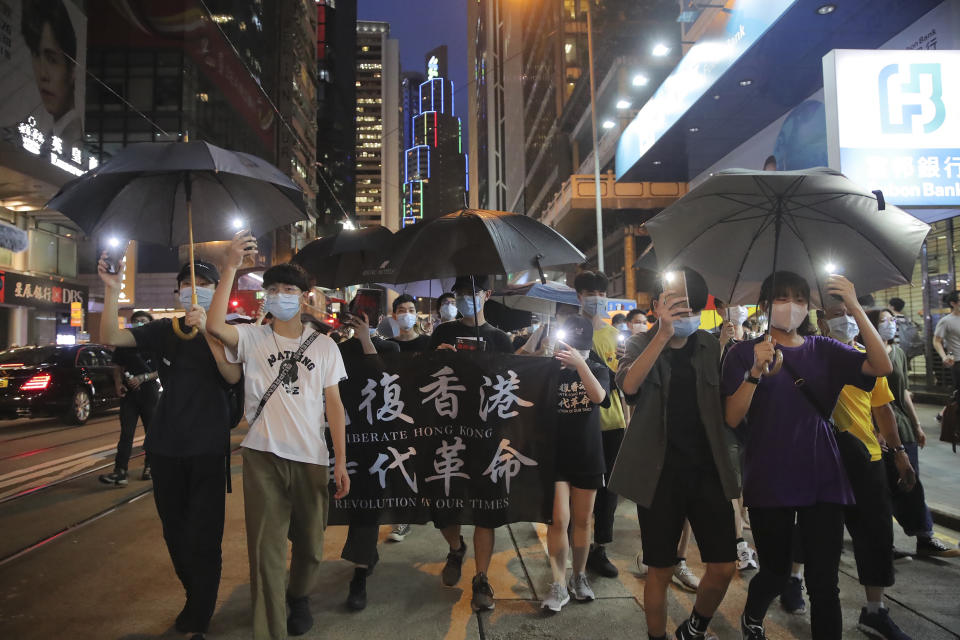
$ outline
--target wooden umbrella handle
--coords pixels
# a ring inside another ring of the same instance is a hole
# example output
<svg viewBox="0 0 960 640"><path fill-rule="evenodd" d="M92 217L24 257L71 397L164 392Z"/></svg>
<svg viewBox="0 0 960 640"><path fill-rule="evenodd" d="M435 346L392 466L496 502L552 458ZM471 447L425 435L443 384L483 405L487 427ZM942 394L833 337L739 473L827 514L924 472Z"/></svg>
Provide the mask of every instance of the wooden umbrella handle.
<svg viewBox="0 0 960 640"><path fill-rule="evenodd" d="M194 249L192 218L191 188L189 182L189 173L187 171L185 181L186 203L188 222L189 244L189 260L191 284L191 307L198 305L198 297L196 291L196 283ZM199 333L198 327L192 327L190 332L184 332L179 325L179 319L175 319L173 323L174 333L182 340L190 340L196 337Z"/></svg>
<svg viewBox="0 0 960 640"><path fill-rule="evenodd" d="M769 363L764 364L762 368L762 376L770 376L778 374L781 370L783 365L783 353L777 348L775 359L772 365ZM766 341L770 342L773 338L767 333Z"/></svg>

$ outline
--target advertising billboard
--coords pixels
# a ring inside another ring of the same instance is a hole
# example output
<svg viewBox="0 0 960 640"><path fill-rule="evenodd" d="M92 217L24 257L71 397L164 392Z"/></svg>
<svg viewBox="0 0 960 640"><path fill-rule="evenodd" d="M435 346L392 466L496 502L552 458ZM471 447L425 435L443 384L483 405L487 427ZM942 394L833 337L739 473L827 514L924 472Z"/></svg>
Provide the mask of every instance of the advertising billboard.
<svg viewBox="0 0 960 640"><path fill-rule="evenodd" d="M39 155L57 147L57 154L72 160L82 146L87 42L87 21L82 11L71 0L0 0L0 127L13 138L20 140L26 127L37 134L32 139L41 141L36 151L25 146L26 150Z"/></svg>

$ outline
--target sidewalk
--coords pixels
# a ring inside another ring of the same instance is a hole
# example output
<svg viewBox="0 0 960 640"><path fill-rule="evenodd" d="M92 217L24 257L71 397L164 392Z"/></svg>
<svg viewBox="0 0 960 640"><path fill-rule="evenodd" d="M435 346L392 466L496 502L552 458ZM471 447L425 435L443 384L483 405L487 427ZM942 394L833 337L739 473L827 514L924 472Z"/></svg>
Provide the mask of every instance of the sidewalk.
<svg viewBox="0 0 960 640"><path fill-rule="evenodd" d="M921 423L927 436L927 446L919 452L920 477L923 484L927 502L937 524L956 530L960 530L960 451L953 453L951 444L939 441L940 429L936 416L942 409L943 405L923 404L917 403L916 407Z"/></svg>
<svg viewBox="0 0 960 640"><path fill-rule="evenodd" d="M441 537L431 526L418 526L403 543L382 543L381 560L368 583L369 606L363 613L348 612L344 605L352 568L338 558L346 528L334 526L326 532L324 574L311 599L316 625L304 638L330 640L364 638L471 640L616 639L644 636L646 629L642 606L644 581L633 574L639 538L634 507L625 501L618 512L615 540L608 553L621 570L619 579L593 579L599 601L587 604L572 602L558 616L544 616L538 602L550 579L542 525L518 524L499 529L490 577L496 596L496 610L478 617L470 611L470 579L474 571L471 550L457 588L443 588L439 576L447 551ZM21 640L47 638L144 640L183 637L173 631L172 620L183 604L182 590L170 566L152 500L149 494L2 567L0 574L0 637ZM960 610L956 605L956 585L960 583L960 561L918 560L897 566L897 585L889 591L888 606L899 625L916 640L945 640L960 635ZM238 455L234 457L234 493L227 498L227 516L223 548L224 566L218 605L209 640L236 640L250 638L249 584ZM863 599L848 541L842 562L840 584L846 638L866 637L854 629ZM722 638L739 638L738 619L752 572L736 576L710 628ZM787 615L774 603L766 622L770 639L810 638L809 617ZM689 613L695 596L672 586L669 595L670 631ZM687 561L700 576L704 571L693 543ZM957 533L938 528L938 533L955 545ZM910 542L897 531L897 546L910 549ZM957 464L950 483L956 487ZM385 539L390 527L381 528L381 537ZM472 549L469 527L464 535Z"/></svg>

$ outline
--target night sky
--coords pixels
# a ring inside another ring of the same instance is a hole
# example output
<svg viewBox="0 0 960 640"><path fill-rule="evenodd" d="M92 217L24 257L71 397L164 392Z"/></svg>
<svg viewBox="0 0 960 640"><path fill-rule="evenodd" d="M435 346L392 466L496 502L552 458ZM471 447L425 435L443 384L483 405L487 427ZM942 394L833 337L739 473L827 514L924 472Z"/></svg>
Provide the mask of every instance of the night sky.
<svg viewBox="0 0 960 640"><path fill-rule="evenodd" d="M467 89L466 0L358 0L358 19L386 21L390 23L390 37L398 39L402 70L425 72L425 52L443 44L448 46L448 66L450 75L455 84L456 110L458 114L466 114ZM466 123L464 118L464 132L466 132Z"/></svg>

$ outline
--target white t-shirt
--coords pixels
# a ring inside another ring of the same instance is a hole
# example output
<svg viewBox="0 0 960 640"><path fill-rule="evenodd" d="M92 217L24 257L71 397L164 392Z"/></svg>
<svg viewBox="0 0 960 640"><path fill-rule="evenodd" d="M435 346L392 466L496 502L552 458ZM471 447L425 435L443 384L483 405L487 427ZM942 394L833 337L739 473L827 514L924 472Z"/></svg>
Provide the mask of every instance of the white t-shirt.
<svg viewBox="0 0 960 640"><path fill-rule="evenodd" d="M305 351L292 374L277 387L267 402L260 416L250 429L242 443L244 447L272 453L289 460L327 466L329 462L329 454L324 435L324 390L347 378L340 352L333 340L321 334ZM245 414L248 421L252 421L263 395L276 379L282 362L293 355L314 330L310 328L304 329L300 339L290 339L275 334L270 326L236 325L240 339L236 352L226 349L227 360L243 364L245 380Z"/></svg>

